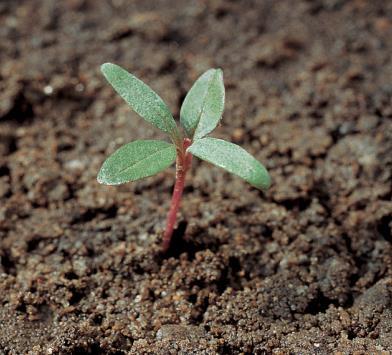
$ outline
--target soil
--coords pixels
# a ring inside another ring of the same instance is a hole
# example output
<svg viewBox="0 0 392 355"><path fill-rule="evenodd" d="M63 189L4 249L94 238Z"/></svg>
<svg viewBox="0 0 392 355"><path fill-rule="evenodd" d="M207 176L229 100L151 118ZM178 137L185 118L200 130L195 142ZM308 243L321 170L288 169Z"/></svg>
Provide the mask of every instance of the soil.
<svg viewBox="0 0 392 355"><path fill-rule="evenodd" d="M190 1L52 0L28 1L2 0L0 4L0 354L316 354L387 353L392 350L392 213L391 190L392 168L392 2L380 0L296 0ZM213 135L238 143L262 161L272 174L273 186L263 194L232 175L194 159L193 170L188 179L175 240L168 256L160 253L162 234L174 179L174 168L141 182L115 187L100 186L94 179L104 158L123 143L137 139L162 138L161 134L134 114L103 79L98 66L107 61L122 65L153 87L178 116L180 104L193 81L210 66L223 68L227 93L224 119Z"/></svg>

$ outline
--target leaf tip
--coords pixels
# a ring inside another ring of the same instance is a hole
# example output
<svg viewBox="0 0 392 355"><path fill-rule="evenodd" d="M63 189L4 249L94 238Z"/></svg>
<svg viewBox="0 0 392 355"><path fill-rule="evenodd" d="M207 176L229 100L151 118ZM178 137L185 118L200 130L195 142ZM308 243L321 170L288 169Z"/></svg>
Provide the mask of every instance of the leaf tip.
<svg viewBox="0 0 392 355"><path fill-rule="evenodd" d="M205 73L205 74L209 73L208 74L213 76L215 75L218 75L219 77L223 77L223 70L220 68L212 68L208 69Z"/></svg>
<svg viewBox="0 0 392 355"><path fill-rule="evenodd" d="M97 176L97 181L99 184L108 185L112 185L114 184L111 178L108 176L106 167L105 166L106 164L104 163L99 172Z"/></svg>
<svg viewBox="0 0 392 355"><path fill-rule="evenodd" d="M263 191L265 191L269 189L272 183L271 178L266 169L262 180L260 183L260 189Z"/></svg>
<svg viewBox="0 0 392 355"><path fill-rule="evenodd" d="M260 190L264 191L268 190L271 185L271 178L269 173L267 169L259 162L257 162L257 172L255 177L252 181L248 181L249 183Z"/></svg>
<svg viewBox="0 0 392 355"><path fill-rule="evenodd" d="M100 68L101 72L104 74L106 74L108 70L112 67L113 67L113 64L111 63L105 63L101 65Z"/></svg>

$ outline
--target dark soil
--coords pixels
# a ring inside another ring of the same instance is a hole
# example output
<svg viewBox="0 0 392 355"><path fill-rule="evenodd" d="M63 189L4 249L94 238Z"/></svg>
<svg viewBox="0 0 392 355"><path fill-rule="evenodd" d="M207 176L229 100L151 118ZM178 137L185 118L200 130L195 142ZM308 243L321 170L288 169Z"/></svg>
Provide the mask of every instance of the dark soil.
<svg viewBox="0 0 392 355"><path fill-rule="evenodd" d="M252 354L275 353L328 354L371 353L392 350L392 212L391 191L392 169L392 2L383 0L297 0L190 1L1 0L0 13L0 354ZM117 187L100 186L94 179L104 158L121 144L136 139L162 137L157 131L134 114L103 79L98 66L105 62L117 62L150 84L169 104L175 114L192 82L208 67L223 67L227 94L224 120L214 135L237 142L266 164L273 178L273 187L264 195L234 176L195 160L187 185L175 244L168 257L160 254L160 245L174 177L173 169L140 182Z"/></svg>

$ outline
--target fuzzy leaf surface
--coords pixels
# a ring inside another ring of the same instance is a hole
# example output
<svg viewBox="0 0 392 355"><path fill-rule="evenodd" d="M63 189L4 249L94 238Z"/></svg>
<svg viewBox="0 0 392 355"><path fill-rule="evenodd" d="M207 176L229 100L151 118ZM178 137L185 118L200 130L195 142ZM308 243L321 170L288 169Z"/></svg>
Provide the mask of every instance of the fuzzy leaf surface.
<svg viewBox="0 0 392 355"><path fill-rule="evenodd" d="M177 127L173 117L169 109L162 99L146 84L119 66L111 63L106 63L101 66L101 70L106 79L113 87L118 94L131 106L133 110L146 120L158 128L167 133L172 137L178 135Z"/></svg>
<svg viewBox="0 0 392 355"><path fill-rule="evenodd" d="M270 177L265 167L244 149L239 146L229 142L219 139L207 137L195 141L188 149L193 155L203 160L207 161L232 173L240 177L258 189L265 190L269 187L271 182Z"/></svg>
<svg viewBox="0 0 392 355"><path fill-rule="evenodd" d="M223 80L223 74L221 69L209 69L197 79L186 96L182 105L180 113L180 121L186 132L189 138L200 139L212 131L217 125L222 115L224 109L225 91Z"/></svg>
<svg viewBox="0 0 392 355"><path fill-rule="evenodd" d="M101 168L97 177L98 183L109 185L116 185L140 179L154 175L170 166L176 160L176 149L174 145L163 141L151 140L138 140L122 146L106 159Z"/></svg>

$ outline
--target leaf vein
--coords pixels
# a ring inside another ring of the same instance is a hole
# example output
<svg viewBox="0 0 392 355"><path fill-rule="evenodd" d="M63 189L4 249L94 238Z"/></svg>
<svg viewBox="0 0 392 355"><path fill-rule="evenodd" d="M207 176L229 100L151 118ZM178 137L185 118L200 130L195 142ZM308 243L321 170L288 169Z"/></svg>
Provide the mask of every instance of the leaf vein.
<svg viewBox="0 0 392 355"><path fill-rule="evenodd" d="M157 150L151 154L144 158L135 162L134 163L134 164L123 169L119 171L118 171L117 175L120 174L121 174L127 170L133 168L135 168L135 166L139 165L144 161L167 149L171 149L173 147L169 146L162 149Z"/></svg>
<svg viewBox="0 0 392 355"><path fill-rule="evenodd" d="M205 92L205 94L202 101L202 108L199 115L197 123L195 128L194 133L195 134L199 126L201 119L201 118L204 113L206 105L206 102L209 95L208 94L214 78L215 78L216 73L214 73L211 77L208 82L207 89ZM200 138L202 138L201 136Z"/></svg>

